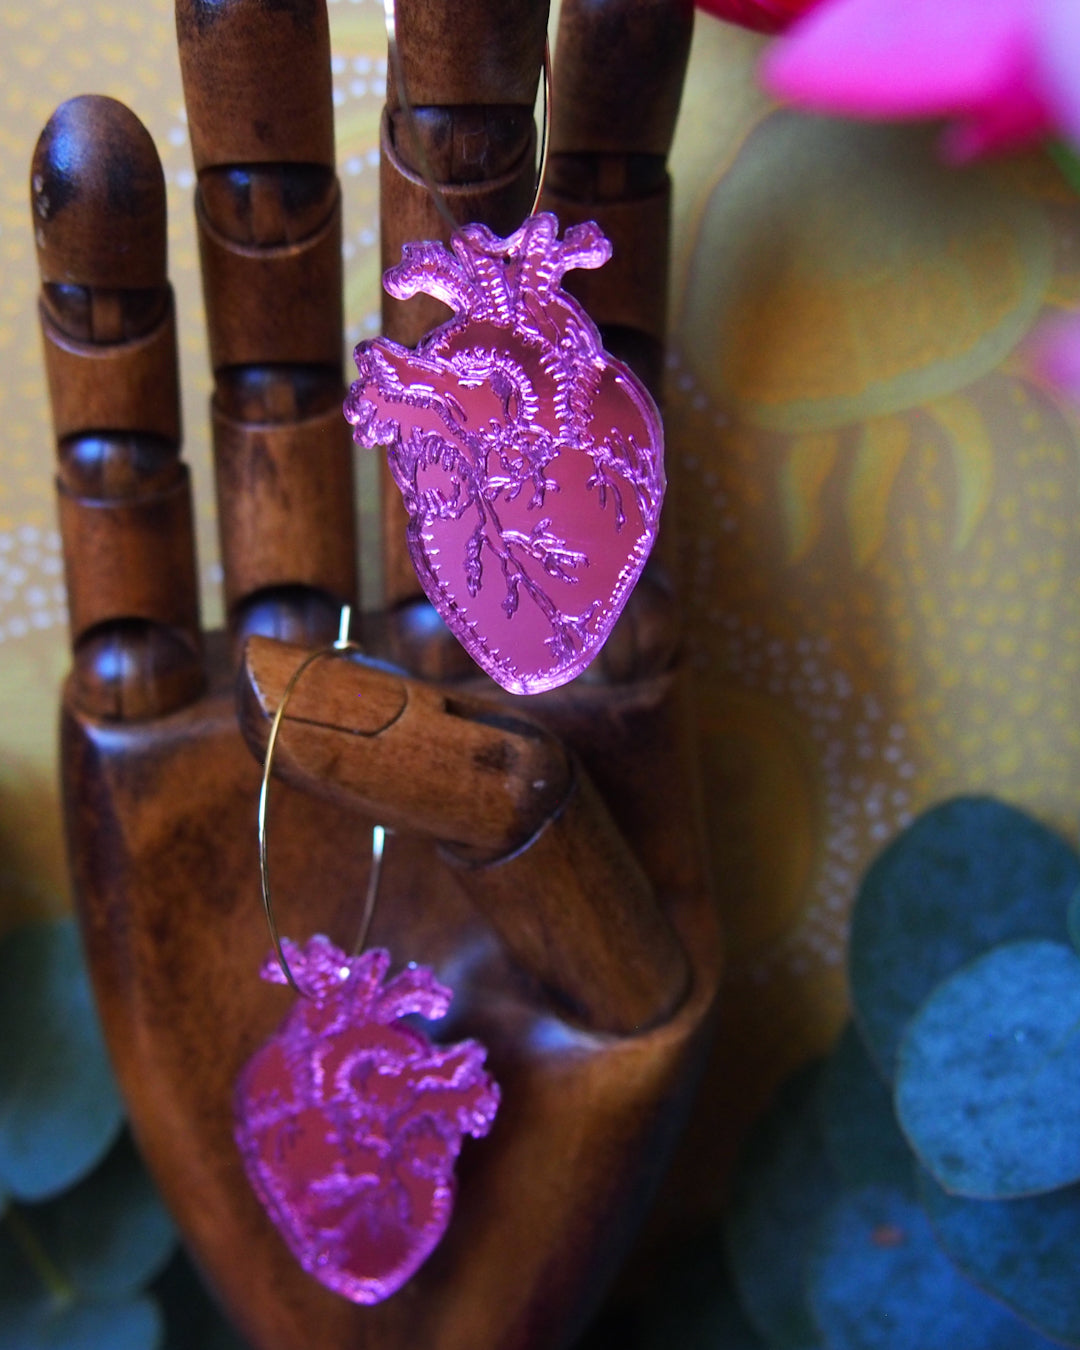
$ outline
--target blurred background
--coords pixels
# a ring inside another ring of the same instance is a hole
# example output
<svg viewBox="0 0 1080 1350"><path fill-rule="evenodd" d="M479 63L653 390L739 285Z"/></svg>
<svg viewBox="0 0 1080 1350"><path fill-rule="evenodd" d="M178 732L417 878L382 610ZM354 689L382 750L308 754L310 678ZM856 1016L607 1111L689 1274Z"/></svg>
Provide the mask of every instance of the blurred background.
<svg viewBox="0 0 1080 1350"><path fill-rule="evenodd" d="M711 847L731 953L716 1062L692 1128L721 1167L745 1123L788 1069L831 1042L847 1010L843 960L850 900L868 861L922 808L956 792L991 791L1074 837L1080 769L1080 563L1077 417L1028 374L1023 345L1045 314L1080 299L1080 208L1047 158L1033 154L958 171L939 166L930 132L798 117L769 106L754 82L760 39L700 15L674 160L676 214L667 423L690 661L695 673ZM5 0L0 18L0 929L69 907L55 769L55 708L67 661L63 574L54 517L52 446L35 313L37 278L26 185L33 142L56 103L76 93L105 92L128 103L156 137L170 200L170 268L178 299L187 458L195 473L205 624L221 620L206 407L210 390L193 224L193 180L169 0ZM348 343L378 331L377 145L386 70L382 0L330 0L339 167L345 192ZM360 472L366 601L379 593L371 463ZM699 1173L686 1184L701 1206L717 1203Z"/></svg>

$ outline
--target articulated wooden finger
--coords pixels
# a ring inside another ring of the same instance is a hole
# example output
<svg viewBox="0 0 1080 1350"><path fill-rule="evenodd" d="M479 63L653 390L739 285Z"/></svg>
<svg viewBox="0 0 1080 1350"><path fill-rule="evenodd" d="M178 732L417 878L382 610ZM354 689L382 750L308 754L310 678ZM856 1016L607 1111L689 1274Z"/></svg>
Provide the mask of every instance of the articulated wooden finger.
<svg viewBox="0 0 1080 1350"><path fill-rule="evenodd" d="M416 239L448 238L448 225L440 214L424 172L429 170L457 222L482 221L504 235L517 228L529 210L535 189L535 130L533 110L543 58L548 8L546 0L459 0L451 6L439 0L397 0L396 37L412 120L407 115L392 61L389 68L382 148L382 250L384 267L400 262L402 244ZM446 317L446 309L426 296L400 301L384 297L384 331L396 340L412 346L432 324Z"/></svg>
<svg viewBox="0 0 1080 1350"><path fill-rule="evenodd" d="M451 696L434 687L343 659L327 657L307 670L292 695L279 732L274 769L293 784L351 805L396 830L437 838L467 891L515 958L565 1012L596 1030L637 1033L669 1017L684 995L688 978L686 957L643 872L582 769L568 758L560 742L537 724L482 701ZM249 742L262 755L271 718L304 651L252 637L247 644L241 686L242 725Z"/></svg>
<svg viewBox="0 0 1080 1350"><path fill-rule="evenodd" d="M458 862L464 887L522 967L534 977L571 1018L593 1028L623 1034L641 1033L669 1019L686 994L689 978L687 957L641 866L629 850L595 788L579 764L568 799L521 850L493 863L473 863L462 850L449 847L443 853Z"/></svg>
<svg viewBox="0 0 1080 1350"><path fill-rule="evenodd" d="M594 219L613 243L613 257L602 269L570 273L565 282L600 326L606 348L629 365L660 401L667 318L671 183L665 166L676 123L693 22L693 0L566 0L561 9L555 65L552 148L543 205L557 214L563 226ZM586 678L614 683L652 677L667 668L677 647L679 623L661 561L670 550L670 510L660 544L611 637Z"/></svg>
<svg viewBox="0 0 1080 1350"><path fill-rule="evenodd" d="M181 461L175 324L171 291L166 280L165 190L161 167L150 137L132 113L114 100L89 96L65 102L53 115L37 143L31 171L31 197L42 284L40 316L59 462L57 480L75 668L75 696L82 710L98 717L133 720L163 715L196 698L204 685L190 485L186 467Z"/></svg>
<svg viewBox="0 0 1080 1350"><path fill-rule="evenodd" d="M306 671L290 699L277 744L274 767L284 779L350 803L392 828L449 841L483 859L496 859L521 848L566 799L571 779L569 760L558 740L531 721L445 694L438 688L341 657L325 657ZM245 735L261 756L272 719L289 679L306 652L255 636L247 641L240 685L241 722Z"/></svg>
<svg viewBox="0 0 1080 1350"><path fill-rule="evenodd" d="M448 238L448 225L441 216L425 174L425 162L456 222L480 221L504 236L517 228L530 210L536 183L534 103L543 61L548 0L397 0L396 34L413 121L407 115L391 62L382 135L381 189L381 248L383 268L399 263L403 244L415 240ZM415 600L421 592L404 545L405 514L396 487L383 472L384 584L388 606ZM410 347L449 313L441 303L421 294L403 302L383 295L383 329L389 337Z"/></svg>
<svg viewBox="0 0 1080 1350"><path fill-rule="evenodd" d="M222 532L222 554L226 583L226 599L231 609L266 589L302 585L348 598L354 586L353 559L341 547L342 538L350 539L354 514L350 480L344 473L320 472L324 453L341 437L341 408L336 406L297 422L282 424L253 424L230 416L218 405L213 416L218 499L230 502L229 528ZM282 507L282 484L287 484L287 499Z"/></svg>
<svg viewBox="0 0 1080 1350"><path fill-rule="evenodd" d="M213 415L220 531L227 606L238 634L260 631L319 642L331 633L340 604L356 597L356 562L351 441L343 418L341 200L335 172L328 25L324 0L268 5L258 0L177 0L177 29L193 151L198 175L196 214L215 389Z"/></svg>
<svg viewBox="0 0 1080 1350"><path fill-rule="evenodd" d="M544 203L566 224L594 218L613 242L614 257L602 270L575 273L567 281L600 326L610 351L633 366L655 394L660 386L666 315L670 196L666 159L675 127L692 28L693 0L566 0L561 11L556 57L552 151Z"/></svg>

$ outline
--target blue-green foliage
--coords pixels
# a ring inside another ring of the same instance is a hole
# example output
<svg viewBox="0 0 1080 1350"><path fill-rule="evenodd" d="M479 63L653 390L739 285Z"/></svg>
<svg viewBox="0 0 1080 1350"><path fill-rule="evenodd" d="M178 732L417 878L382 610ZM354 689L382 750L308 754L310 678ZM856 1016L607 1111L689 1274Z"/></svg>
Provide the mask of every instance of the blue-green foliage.
<svg viewBox="0 0 1080 1350"><path fill-rule="evenodd" d="M1080 888L1073 895L1070 901L1067 912L1067 928L1069 939L1075 949L1080 953Z"/></svg>
<svg viewBox="0 0 1080 1350"><path fill-rule="evenodd" d="M749 1143L734 1181L727 1222L727 1240L733 1277L749 1322L768 1344L786 1350L810 1350L819 1342L807 1301L803 1269L803 1252L822 1215L839 1193L838 1180L826 1153L818 1112L819 1065L802 1070L786 1084Z"/></svg>
<svg viewBox="0 0 1080 1350"><path fill-rule="evenodd" d="M42 1298L35 1302L25 1299L14 1305L0 1305L0 1350L143 1350L161 1345L163 1330L159 1309L150 1297L137 1297L121 1301L92 1303L82 1302L58 1303Z"/></svg>
<svg viewBox="0 0 1080 1350"><path fill-rule="evenodd" d="M0 1350L244 1350L210 1302L189 1264L178 1254L174 1227L123 1126L120 1101L106 1054L75 925L71 919L27 925L0 941Z"/></svg>
<svg viewBox="0 0 1080 1350"><path fill-rule="evenodd" d="M84 1297L96 1299L118 1299L139 1290L158 1273L172 1254L177 1241L174 1227L126 1132L100 1166L62 1196L23 1212L27 1222L32 1222L38 1240L67 1282Z"/></svg>
<svg viewBox="0 0 1080 1350"><path fill-rule="evenodd" d="M1031 1325L1063 1344L1080 1344L1080 1280L1076 1277L1080 1252L1080 1185L1029 1198L1006 1201L969 1200L948 1195L926 1171L919 1174L919 1195L939 1242L958 1269L983 1288L990 1291Z"/></svg>
<svg viewBox="0 0 1080 1350"><path fill-rule="evenodd" d="M1049 1350L1052 1345L1080 1346L1080 972L1080 902L1080 862L1060 838L1012 808L984 799L963 799L934 808L894 841L869 872L855 904L850 958L855 1017L820 1070L805 1072L782 1091L744 1150L734 1183L726 1238L734 1283L747 1316L769 1350L818 1345L843 1350Z"/></svg>
<svg viewBox="0 0 1080 1350"><path fill-rule="evenodd" d="M917 1009L944 978L999 943L1028 937L1067 941L1066 914L1069 901L1080 886L1080 860L1057 835L1014 808L987 798L958 798L931 809L889 845L868 870L859 892L852 918L849 969L856 1019L872 1056L885 1077L891 1080L902 1035Z"/></svg>
<svg viewBox="0 0 1080 1350"><path fill-rule="evenodd" d="M122 1109L105 1050L75 926L70 920L28 924L10 933L0 944L0 1184L11 1196L27 1201L41 1200L61 1192L81 1177L105 1155L121 1128Z"/></svg>
<svg viewBox="0 0 1080 1350"><path fill-rule="evenodd" d="M0 942L0 1197L0 1350L159 1350L165 1333L161 1311L144 1288L170 1258L177 1244L173 1226L123 1129L120 1101L104 1049L75 925L67 920L26 925Z"/></svg>
<svg viewBox="0 0 1080 1350"><path fill-rule="evenodd" d="M959 1274L935 1240L925 1213L904 1193L885 1187L870 1187L846 1193L829 1212L819 1230L807 1260L807 1280L815 1319L830 1350L997 1350L1052 1350L1051 1343L1021 1322Z"/></svg>
<svg viewBox="0 0 1080 1350"><path fill-rule="evenodd" d="M928 999L912 1019L901 1046L896 1086L896 1103L900 1124L923 1164L950 1193L982 1199L1006 1199L1051 1191L1080 1180L1080 958L1072 947L1042 939L1003 944L975 960L945 981Z"/></svg>
<svg viewBox="0 0 1080 1350"><path fill-rule="evenodd" d="M874 1185L890 1186L904 1193L913 1193L915 1181L912 1157L897 1123L889 1091L875 1071L862 1040L853 1024L847 1025L823 1068L819 1104L825 1149L839 1181L849 1190Z"/></svg>

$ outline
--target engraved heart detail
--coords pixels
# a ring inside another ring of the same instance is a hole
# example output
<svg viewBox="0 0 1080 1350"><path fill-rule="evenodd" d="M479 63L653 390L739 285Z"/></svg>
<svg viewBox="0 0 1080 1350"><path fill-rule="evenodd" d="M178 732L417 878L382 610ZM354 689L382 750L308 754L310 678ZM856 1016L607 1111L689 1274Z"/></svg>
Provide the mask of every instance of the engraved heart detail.
<svg viewBox="0 0 1080 1350"><path fill-rule="evenodd" d="M304 1270L355 1303L372 1304L390 1296L411 1277L439 1242L451 1218L455 1191L454 1167L464 1135L482 1136L490 1130L499 1102L499 1089L484 1069L485 1049L473 1040L438 1047L402 1017L414 1013L430 1019L444 1016L452 996L427 967L410 966L388 981L389 953L378 948L349 958L325 937L316 936L303 949L283 941L287 962L308 998L299 998L277 1032L247 1063L238 1080L235 1099L235 1135L252 1188ZM277 958L270 956L260 974L271 983L286 983Z"/></svg>
<svg viewBox="0 0 1080 1350"><path fill-rule="evenodd" d="M555 216L541 212L506 239L477 224L462 227L447 247L431 242L405 245L402 262L384 275L386 290L403 300L423 291L453 308L455 316L425 336L414 352L383 337L358 345L355 356L358 374L344 407L359 446L386 446L390 470L408 510L407 546L423 590L470 655L497 682L514 693L537 693L566 683L590 664L609 634L655 542L664 490L662 423L649 393L628 368L604 351L598 329L560 283L568 269L600 267L611 255L611 245L593 222L572 227L560 241Z"/></svg>

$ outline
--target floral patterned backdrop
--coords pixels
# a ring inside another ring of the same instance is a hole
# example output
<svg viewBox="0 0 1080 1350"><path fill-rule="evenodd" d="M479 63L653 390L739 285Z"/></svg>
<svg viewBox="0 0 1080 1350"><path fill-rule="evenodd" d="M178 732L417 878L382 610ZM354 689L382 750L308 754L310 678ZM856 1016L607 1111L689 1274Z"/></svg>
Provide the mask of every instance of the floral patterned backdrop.
<svg viewBox="0 0 1080 1350"><path fill-rule="evenodd" d="M993 791L1074 836L1080 774L1078 420L1027 372L1022 344L1043 315L1080 297L1080 211L1047 159L1033 155L956 171L939 166L927 132L804 118L770 107L753 80L760 39L700 15L674 163L677 197L668 428L680 526L680 568L697 684L710 835L731 956L718 1061L694 1128L709 1135L746 1116L790 1066L830 1041L847 1007L843 963L851 896L871 856L923 807L958 791ZM51 442L34 314L36 279L25 182L33 140L55 104L72 93L105 92L129 102L157 138L169 186L171 270L178 294L188 459L195 472L206 622L221 619L205 406L209 390L192 218L193 186L169 4L9 0L0 10L0 425L0 925L67 906L54 760L55 698L66 663L64 599L51 484ZM346 196L348 340L377 329L377 124L385 77L381 0L330 0L339 160ZM374 594L370 474L361 475L370 594Z"/></svg>

